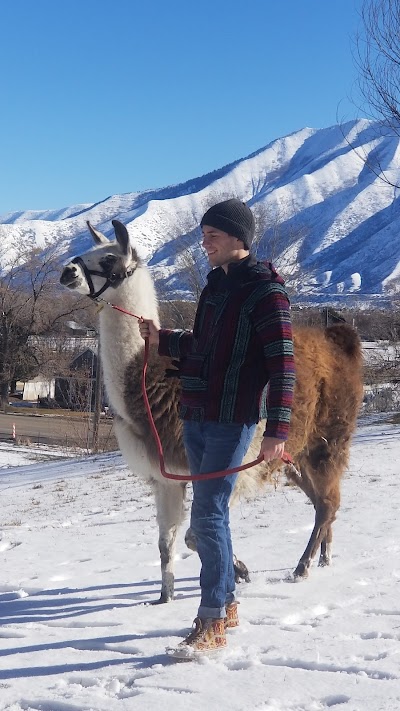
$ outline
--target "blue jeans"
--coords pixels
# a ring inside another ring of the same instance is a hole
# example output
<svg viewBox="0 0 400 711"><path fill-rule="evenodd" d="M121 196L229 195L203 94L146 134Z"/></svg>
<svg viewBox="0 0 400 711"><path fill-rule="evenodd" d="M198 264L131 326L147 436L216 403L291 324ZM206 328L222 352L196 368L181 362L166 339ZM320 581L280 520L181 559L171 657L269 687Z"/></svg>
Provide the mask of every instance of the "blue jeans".
<svg viewBox="0 0 400 711"><path fill-rule="evenodd" d="M191 514L191 527L196 537L198 553L201 561L201 571L200 576L201 598L198 614L199 618L223 618L226 614L225 605L231 603L235 598L235 583L232 546L229 522L229 501L238 473L224 477L193 482L193 500ZM229 423L183 421L183 437L190 470L193 475L229 469L240 465L253 437L256 425Z"/></svg>

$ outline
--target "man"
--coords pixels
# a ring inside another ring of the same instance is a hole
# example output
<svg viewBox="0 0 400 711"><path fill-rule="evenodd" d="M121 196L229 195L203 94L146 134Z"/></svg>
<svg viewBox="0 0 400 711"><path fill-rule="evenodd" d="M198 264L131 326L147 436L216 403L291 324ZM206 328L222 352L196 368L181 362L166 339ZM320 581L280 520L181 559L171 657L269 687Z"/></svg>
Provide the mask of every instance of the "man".
<svg viewBox="0 0 400 711"><path fill-rule="evenodd" d="M272 266L259 263L249 252L255 231L254 217L249 207L238 199L233 198L212 206L201 219L203 245L212 269L208 276L208 283L201 295L192 332L160 329L149 319L140 324L141 335L157 345L159 354L180 359L181 396L180 415L183 419L184 442L191 473L196 474L230 469L240 465L252 439L257 422L266 416L267 422L260 453L266 462L282 457L288 433L294 382L293 349L288 297L281 279ZM229 518L229 500L237 474L215 479L193 482L193 499L191 515L191 527L195 535L201 564L200 584L201 600L193 631L173 652L174 656L189 657L199 652L226 647L225 629L239 625L235 595L235 584Z"/></svg>

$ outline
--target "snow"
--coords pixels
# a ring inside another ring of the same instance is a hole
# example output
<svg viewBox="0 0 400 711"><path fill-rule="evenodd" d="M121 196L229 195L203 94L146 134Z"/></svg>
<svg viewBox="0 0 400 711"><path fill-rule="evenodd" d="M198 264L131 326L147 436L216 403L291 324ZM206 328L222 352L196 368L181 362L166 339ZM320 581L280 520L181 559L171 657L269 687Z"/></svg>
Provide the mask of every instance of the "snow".
<svg viewBox="0 0 400 711"><path fill-rule="evenodd" d="M195 662L175 662L165 655L166 646L176 644L189 629L198 607L198 556L186 549L183 539L185 523L180 531L176 564L176 600L169 605L149 606L159 593L160 571L153 497L142 482L126 469L119 453L32 463L32 450L3 445L0 451L1 526L0 543L0 709L8 711L118 711L134 709L173 711L201 710L260 711L397 711L400 707L400 560L400 491L398 483L399 426L375 418L361 422L353 443L349 470L343 481L342 503L334 529L334 558L332 568L313 568L307 581L295 584L288 578L306 544L312 525L314 511L301 492L282 484L267 490L254 502L243 502L231 512L235 552L251 570L251 583L240 585L240 627L229 631L227 650Z"/></svg>
<svg viewBox="0 0 400 711"><path fill-rule="evenodd" d="M34 239L41 248L48 240L56 242L65 258L84 251L92 244L86 224L87 219L109 237L113 235L111 220L116 218L125 223L140 256L150 263L154 274L162 280L173 280L175 296L189 296L185 275L176 256L191 239L206 208L213 202L234 195L250 203L263 223L265 233L258 250L259 258L273 258L285 278L300 272L309 275L296 285L308 302L311 295L320 301L328 297L338 303L357 296L358 303L369 303L371 298L390 298L399 290L398 279L400 259L398 244L400 202L398 192L392 186L399 183L400 143L398 136L383 133L379 122L357 120L323 129L305 128L273 141L250 155L203 176L195 177L179 185L109 196L94 204L79 204L58 210L24 211L0 215L0 240L3 247L0 262L24 238ZM321 279L323 274L330 274L329 280Z"/></svg>

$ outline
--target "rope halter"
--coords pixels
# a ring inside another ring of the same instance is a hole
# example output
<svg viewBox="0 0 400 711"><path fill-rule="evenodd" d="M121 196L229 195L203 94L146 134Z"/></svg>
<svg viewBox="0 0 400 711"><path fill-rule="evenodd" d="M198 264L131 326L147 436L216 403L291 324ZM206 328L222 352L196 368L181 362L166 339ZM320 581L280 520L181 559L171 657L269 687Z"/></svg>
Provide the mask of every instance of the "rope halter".
<svg viewBox="0 0 400 711"><path fill-rule="evenodd" d="M115 287L126 278L130 277L135 271L136 267L127 268L123 273L116 273L111 270L108 272L103 269L102 271L99 270L89 269L81 257L77 256L71 260L71 264L78 264L82 270L86 279L89 290L88 298L95 300L110 287ZM99 276L105 279L104 285L96 292L94 286L92 279L92 276Z"/></svg>

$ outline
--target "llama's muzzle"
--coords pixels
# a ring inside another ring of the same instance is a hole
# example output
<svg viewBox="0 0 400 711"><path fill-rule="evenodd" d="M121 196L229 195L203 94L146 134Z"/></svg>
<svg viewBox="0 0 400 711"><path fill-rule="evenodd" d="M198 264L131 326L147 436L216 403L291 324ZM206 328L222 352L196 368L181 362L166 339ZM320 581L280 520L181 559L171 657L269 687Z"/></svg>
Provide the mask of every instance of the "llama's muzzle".
<svg viewBox="0 0 400 711"><path fill-rule="evenodd" d="M63 286L74 289L77 285L78 279L78 271L75 265L70 264L63 268L60 278L60 282Z"/></svg>

